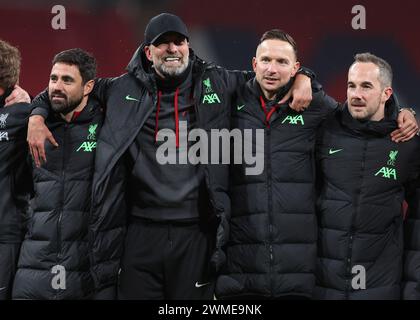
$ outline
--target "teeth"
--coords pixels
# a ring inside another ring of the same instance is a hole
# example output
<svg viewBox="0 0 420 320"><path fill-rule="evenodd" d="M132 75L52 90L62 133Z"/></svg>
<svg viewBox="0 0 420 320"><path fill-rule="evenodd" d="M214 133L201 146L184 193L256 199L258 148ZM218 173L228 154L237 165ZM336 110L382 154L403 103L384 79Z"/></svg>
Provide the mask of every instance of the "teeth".
<svg viewBox="0 0 420 320"><path fill-rule="evenodd" d="M168 57L170 58L165 58L165 61L177 61L180 59L178 58L172 58Z"/></svg>

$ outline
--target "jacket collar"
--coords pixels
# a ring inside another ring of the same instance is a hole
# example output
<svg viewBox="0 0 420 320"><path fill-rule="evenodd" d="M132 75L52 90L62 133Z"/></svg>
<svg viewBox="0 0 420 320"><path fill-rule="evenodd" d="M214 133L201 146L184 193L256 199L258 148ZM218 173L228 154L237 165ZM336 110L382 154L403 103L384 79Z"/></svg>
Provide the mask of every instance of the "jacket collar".
<svg viewBox="0 0 420 320"><path fill-rule="evenodd" d="M85 107L75 119L68 123L77 124L81 124L89 122L93 119L97 111L100 107L99 103L95 100L93 99L89 99L86 106ZM61 116L60 114L53 112L51 112L51 117L49 116L50 121L53 122L66 122Z"/></svg>
<svg viewBox="0 0 420 320"><path fill-rule="evenodd" d="M266 99L262 90L258 82L255 77L254 78L248 81L247 85L252 94L257 97L257 98L259 102L259 97L263 97L263 98L267 103L268 106L275 105L277 105L279 101L283 98L293 85L294 79L292 78L287 84L280 88L279 89L274 100L270 100L272 101Z"/></svg>
<svg viewBox="0 0 420 320"><path fill-rule="evenodd" d="M348 128L353 131L361 135L366 134L374 135L379 136L383 136L387 135L397 128L397 120L399 108L396 98L392 95L385 105L385 118L379 121L362 121L354 119L351 115L348 109L348 102L345 103L343 108L341 112L341 123Z"/></svg>

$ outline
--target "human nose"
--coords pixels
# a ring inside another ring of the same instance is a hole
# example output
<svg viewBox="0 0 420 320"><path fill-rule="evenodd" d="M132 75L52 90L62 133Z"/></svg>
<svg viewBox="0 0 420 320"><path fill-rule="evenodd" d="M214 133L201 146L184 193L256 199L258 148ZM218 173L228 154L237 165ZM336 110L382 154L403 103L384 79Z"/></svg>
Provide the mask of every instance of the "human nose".
<svg viewBox="0 0 420 320"><path fill-rule="evenodd" d="M177 50L177 45L173 42L169 42L168 45L168 51L171 52L176 52Z"/></svg>
<svg viewBox="0 0 420 320"><path fill-rule="evenodd" d="M349 87L347 91L347 99L350 100L362 100L362 92L361 88L357 87Z"/></svg>
<svg viewBox="0 0 420 320"><path fill-rule="evenodd" d="M352 98L356 98L360 99L361 97L361 89L359 87L349 88L349 93Z"/></svg>
<svg viewBox="0 0 420 320"><path fill-rule="evenodd" d="M276 71L276 67L274 63L272 62L270 62L267 67L267 72L272 73L270 74L276 73L277 69Z"/></svg>
<svg viewBox="0 0 420 320"><path fill-rule="evenodd" d="M54 81L52 79L50 82L50 87L52 90L53 91L62 91L63 87L63 82L59 79Z"/></svg>

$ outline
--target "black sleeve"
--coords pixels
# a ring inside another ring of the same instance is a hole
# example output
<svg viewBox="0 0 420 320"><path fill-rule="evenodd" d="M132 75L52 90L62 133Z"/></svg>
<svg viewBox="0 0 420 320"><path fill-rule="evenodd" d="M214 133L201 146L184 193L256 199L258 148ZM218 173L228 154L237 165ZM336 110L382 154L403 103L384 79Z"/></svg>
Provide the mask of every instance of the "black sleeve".
<svg viewBox="0 0 420 320"><path fill-rule="evenodd" d="M30 209L29 202L32 197L33 197L34 193L33 181L32 176L32 159L28 151L27 145L25 140L25 144L23 148L25 148L24 156L21 162L18 164L14 173L14 181L18 182L15 186L14 193L15 201L19 210L21 225L21 234L24 235L26 234L28 230L27 226L29 221L30 213L31 207Z"/></svg>
<svg viewBox="0 0 420 320"><path fill-rule="evenodd" d="M302 66L301 66L297 72L297 74L302 74L307 76L312 80L316 79L316 75L314 71L306 67Z"/></svg>
<svg viewBox="0 0 420 320"><path fill-rule="evenodd" d="M322 90L317 91L313 91L313 99L311 103L311 105L313 105L319 107L323 119L325 119L336 111L340 106L340 104L333 98L326 94L324 90L320 89Z"/></svg>
<svg viewBox="0 0 420 320"><path fill-rule="evenodd" d="M101 106L106 107L106 102L108 98L108 93L111 86L115 78L99 78L95 80L95 84L93 89L89 96L90 100L92 98L98 101Z"/></svg>
<svg viewBox="0 0 420 320"><path fill-rule="evenodd" d="M239 87L244 84L255 76L255 73L251 71L228 70L227 70L225 70L227 78L228 78L228 91L232 94Z"/></svg>
<svg viewBox="0 0 420 320"><path fill-rule="evenodd" d="M403 271L402 294L402 298L405 300L420 300L420 216L420 180L419 167L416 167L416 172L412 174L413 179L406 185L405 192L405 196L408 206L406 216L404 222L404 250Z"/></svg>
<svg viewBox="0 0 420 320"><path fill-rule="evenodd" d="M32 103L33 110L32 108L31 116L36 115L40 115L45 119L47 118L50 111L50 105L48 93L48 89L45 89L44 91L39 94L33 99L31 105Z"/></svg>

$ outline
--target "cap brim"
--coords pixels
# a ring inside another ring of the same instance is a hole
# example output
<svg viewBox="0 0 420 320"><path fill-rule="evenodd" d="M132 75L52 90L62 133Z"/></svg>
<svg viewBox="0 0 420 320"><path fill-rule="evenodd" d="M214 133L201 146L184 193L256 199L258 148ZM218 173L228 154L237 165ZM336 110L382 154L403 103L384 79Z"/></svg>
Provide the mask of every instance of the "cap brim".
<svg viewBox="0 0 420 320"><path fill-rule="evenodd" d="M150 44L154 44L160 37L167 33L176 33L184 37L188 40L189 40L189 37L186 35L180 32L176 31L166 31L164 32L163 32L158 35L153 39L150 42Z"/></svg>

